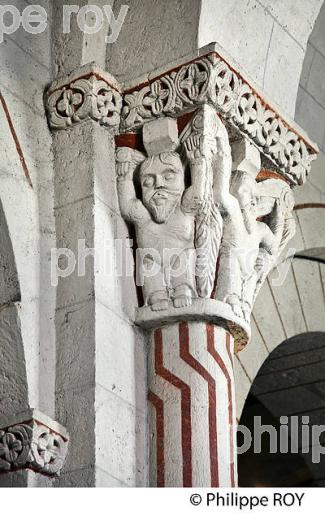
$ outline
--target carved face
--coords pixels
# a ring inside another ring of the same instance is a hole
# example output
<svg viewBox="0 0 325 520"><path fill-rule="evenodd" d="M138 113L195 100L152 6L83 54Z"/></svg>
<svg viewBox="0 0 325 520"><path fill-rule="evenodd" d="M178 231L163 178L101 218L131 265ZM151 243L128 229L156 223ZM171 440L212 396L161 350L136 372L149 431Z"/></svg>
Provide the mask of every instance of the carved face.
<svg viewBox="0 0 325 520"><path fill-rule="evenodd" d="M142 163L140 171L140 179L142 190L142 196L144 204L156 222L161 223L166 222L175 209L180 203L185 186L184 183L184 170L179 156L175 153L163 153L149 158Z"/></svg>
<svg viewBox="0 0 325 520"><path fill-rule="evenodd" d="M236 197L239 202L240 208L247 211L252 210L256 204L257 200L257 194L256 183L254 179L247 174L242 172L236 172L232 178L230 192Z"/></svg>

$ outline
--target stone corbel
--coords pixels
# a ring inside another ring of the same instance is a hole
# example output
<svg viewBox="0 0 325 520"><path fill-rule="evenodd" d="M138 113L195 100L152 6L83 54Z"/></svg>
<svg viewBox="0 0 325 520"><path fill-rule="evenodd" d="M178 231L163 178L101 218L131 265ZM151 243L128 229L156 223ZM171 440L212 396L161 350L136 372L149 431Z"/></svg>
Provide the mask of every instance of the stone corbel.
<svg viewBox="0 0 325 520"><path fill-rule="evenodd" d="M67 452L69 436L65 428L35 409L31 409L14 417L2 418L0 421L0 474L18 470L30 469L48 476L58 476L63 467Z"/></svg>

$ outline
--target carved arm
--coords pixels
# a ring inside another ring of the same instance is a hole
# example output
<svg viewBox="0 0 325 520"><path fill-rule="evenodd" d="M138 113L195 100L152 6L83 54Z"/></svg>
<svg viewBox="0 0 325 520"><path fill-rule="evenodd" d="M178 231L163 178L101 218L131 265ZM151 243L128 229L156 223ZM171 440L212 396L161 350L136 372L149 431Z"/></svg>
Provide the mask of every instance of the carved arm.
<svg viewBox="0 0 325 520"><path fill-rule="evenodd" d="M272 213L269 224L269 226L265 226L266 231L261 241L261 247L265 248L271 255L277 255L279 251L280 244L283 236L284 231L284 227L285 221L283 211L280 205L279 201L276 201Z"/></svg>
<svg viewBox="0 0 325 520"><path fill-rule="evenodd" d="M182 201L183 206L186 211L196 214L201 204L204 200L206 196L206 191L208 179L208 169L207 160L204 153L203 137L199 134L193 134L184 141L185 150L191 173L191 185L184 193Z"/></svg>
<svg viewBox="0 0 325 520"><path fill-rule="evenodd" d="M232 162L231 149L227 131L224 125L218 117L218 129L216 139L216 152L214 156L213 167L213 194L215 203L225 210L228 214L238 213L239 215L240 210L237 199L230 192L230 183L232 171Z"/></svg>
<svg viewBox="0 0 325 520"><path fill-rule="evenodd" d="M134 185L134 173L138 165L142 163L145 158L143 154L130 148L124 147L118 149L116 155L117 181L117 188L120 210L123 217L127 220L133 222L137 217L141 217L142 213L147 213L141 201L137 198Z"/></svg>

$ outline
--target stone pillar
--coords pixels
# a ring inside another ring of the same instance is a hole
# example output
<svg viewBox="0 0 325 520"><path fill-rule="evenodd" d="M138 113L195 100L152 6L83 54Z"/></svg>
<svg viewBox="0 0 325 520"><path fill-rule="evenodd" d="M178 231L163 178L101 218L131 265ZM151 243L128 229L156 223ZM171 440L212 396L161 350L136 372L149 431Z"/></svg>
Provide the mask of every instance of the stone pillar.
<svg viewBox="0 0 325 520"><path fill-rule="evenodd" d="M233 487L237 485L236 457L236 419L233 362L234 340L232 335L224 328L205 321L185 321L155 329L150 335L148 371L149 377L148 381L150 458L150 485L156 487Z"/></svg>
<svg viewBox="0 0 325 520"><path fill-rule="evenodd" d="M56 417L66 425L71 437L70 447L64 469L57 483L60 487L91 486L141 486L146 482L145 457L145 373L141 332L130 322L136 306L136 297L132 274L132 251L127 247L128 235L127 226L119 215L115 177L115 151L114 136L119 125L121 102L120 88L112 76L91 63L54 82L47 94L47 106L50 125L53 131L53 146L55 161L55 207L57 246L61 255L58 261L61 271L57 281L56 336ZM127 261L131 259L131 277L122 280L119 274Z"/></svg>
<svg viewBox="0 0 325 520"><path fill-rule="evenodd" d="M56 130L67 130L54 138L57 207L56 214L58 245L77 251L77 238L82 238L102 256L106 237L134 239L135 279L128 280L122 302L120 280L117 270L104 277L91 261L83 279L74 275L59 281L57 296L57 412L71 434L69 456L60 485L146 485L144 454L144 424L147 411L139 388L144 389L147 378L135 360L145 345L144 331L149 331L148 368L150 486L236 486L235 399L232 362L233 354L246 346L250 338L250 316L258 292L267 275L279 260L294 231L292 186L304 183L316 150L301 130L274 111L263 95L250 85L215 45L210 45L186 60L155 71L120 88L112 77L92 64L51 85L47 100L50 126Z"/></svg>
<svg viewBox="0 0 325 520"><path fill-rule="evenodd" d="M250 338L250 317L257 294L267 275L279 260L294 231L292 185L303 183L316 149L293 125L271 110L263 95L251 86L214 44L199 51L199 56L150 73L146 82L143 78L126 85L117 152L117 186L122 216L134 226L137 248L137 284L142 285L144 305L137 310L136 324L149 331L148 370L150 485L161 487L233 487L237 485L235 407L233 354L246 346Z"/></svg>

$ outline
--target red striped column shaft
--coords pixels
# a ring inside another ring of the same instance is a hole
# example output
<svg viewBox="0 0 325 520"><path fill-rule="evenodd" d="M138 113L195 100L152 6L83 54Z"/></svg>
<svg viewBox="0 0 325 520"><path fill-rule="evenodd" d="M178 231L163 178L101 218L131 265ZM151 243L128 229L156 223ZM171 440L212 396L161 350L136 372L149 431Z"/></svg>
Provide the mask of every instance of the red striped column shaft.
<svg viewBox="0 0 325 520"><path fill-rule="evenodd" d="M151 344L149 350L149 397L150 465L150 485L154 487L232 487L237 485L234 385L233 370L233 360L234 340L228 331L221 327L203 322L183 322L176 324L171 324L155 330L151 333Z"/></svg>

